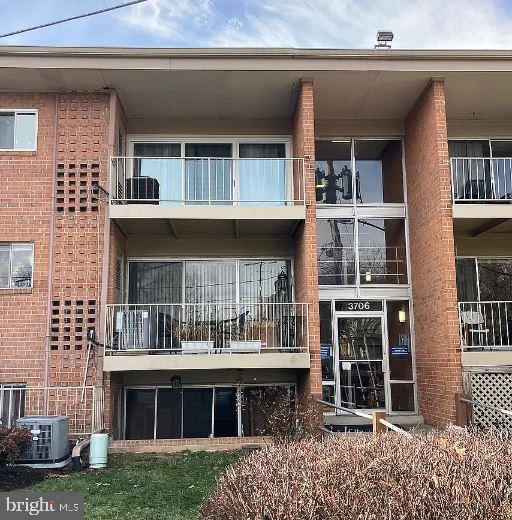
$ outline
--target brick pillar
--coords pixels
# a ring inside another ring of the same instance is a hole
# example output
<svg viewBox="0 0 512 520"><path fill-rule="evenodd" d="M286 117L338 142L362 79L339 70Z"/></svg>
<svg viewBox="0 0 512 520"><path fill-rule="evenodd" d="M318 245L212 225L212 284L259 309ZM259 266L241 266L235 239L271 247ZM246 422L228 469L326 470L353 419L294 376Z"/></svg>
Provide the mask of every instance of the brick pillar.
<svg viewBox="0 0 512 520"><path fill-rule="evenodd" d="M419 406L427 424L443 426L456 420L455 394L462 390L461 356L458 321L453 227L445 104L444 82L436 79L431 82L406 119L405 148L412 287L413 297Z"/></svg>
<svg viewBox="0 0 512 520"><path fill-rule="evenodd" d="M319 330L318 289L318 275L316 251L317 246L316 231L315 172L314 96L313 80L302 80L293 118L293 133L294 157L304 158L306 210L306 218L304 223L299 226L295 236L294 269L295 297L297 302L309 302L309 343L311 364L310 370L299 375L299 393L304 396L312 395L320 399L322 392L322 385Z"/></svg>

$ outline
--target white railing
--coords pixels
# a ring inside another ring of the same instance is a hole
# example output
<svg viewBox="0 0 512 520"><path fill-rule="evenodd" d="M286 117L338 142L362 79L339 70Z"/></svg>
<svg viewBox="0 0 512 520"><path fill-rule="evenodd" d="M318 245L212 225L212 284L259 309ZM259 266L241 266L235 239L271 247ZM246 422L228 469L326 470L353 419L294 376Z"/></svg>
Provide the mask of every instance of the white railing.
<svg viewBox="0 0 512 520"><path fill-rule="evenodd" d="M459 309L460 333L462 348L468 350L503 350L512 349L512 302L506 301L482 301L478 302L459 302Z"/></svg>
<svg viewBox="0 0 512 520"><path fill-rule="evenodd" d="M128 304L107 306L107 325L106 354L138 351L142 352L149 351L172 354L217 354L283 352L308 352L308 303L242 303L236 304L226 303L216 304Z"/></svg>
<svg viewBox="0 0 512 520"><path fill-rule="evenodd" d="M38 415L61 415L69 417L70 435L85 435L99 431L104 428L103 416L104 412L104 388L100 386L66 386L44 387L24 387L20 385L0 386L0 416L3 426L11 427L18 417Z"/></svg>
<svg viewBox="0 0 512 520"><path fill-rule="evenodd" d="M460 157L462 158L451 158L452 186L452 196L454 202L511 202L512 196L512 158Z"/></svg>
<svg viewBox="0 0 512 520"><path fill-rule="evenodd" d="M110 202L116 204L205 205L304 205L305 193L303 158L201 158L123 157L112 157L110 176Z"/></svg>

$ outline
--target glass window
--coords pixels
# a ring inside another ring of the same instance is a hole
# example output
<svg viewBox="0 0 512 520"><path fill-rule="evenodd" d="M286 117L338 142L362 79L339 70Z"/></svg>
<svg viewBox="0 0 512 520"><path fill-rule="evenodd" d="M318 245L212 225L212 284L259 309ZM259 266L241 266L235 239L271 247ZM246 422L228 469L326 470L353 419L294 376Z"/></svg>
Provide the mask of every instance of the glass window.
<svg viewBox="0 0 512 520"><path fill-rule="evenodd" d="M129 262L129 280L128 303L135 304L170 304L182 302L182 262Z"/></svg>
<svg viewBox="0 0 512 520"><path fill-rule="evenodd" d="M212 262L200 261L194 262L185 262L185 303L236 303L236 262Z"/></svg>
<svg viewBox="0 0 512 520"><path fill-rule="evenodd" d="M127 440L146 439L154 439L155 415L155 403L156 389L126 389L126 418L125 437Z"/></svg>
<svg viewBox="0 0 512 520"><path fill-rule="evenodd" d="M360 284L406 284L408 280L405 241L405 225L403 219L367 219L358 221L358 243Z"/></svg>
<svg viewBox="0 0 512 520"><path fill-rule="evenodd" d="M352 174L351 145L350 141L339 142L325 141L317 141L315 145L315 151L316 161L315 165L316 189L316 198L317 204L351 204L353 201L353 185Z"/></svg>
<svg viewBox="0 0 512 520"><path fill-rule="evenodd" d="M181 152L181 145L177 143L134 143L134 177L126 179L127 198L142 199L148 199L156 201L161 205L181 204L184 197L183 188L183 179L182 162L180 158Z"/></svg>
<svg viewBox="0 0 512 520"><path fill-rule="evenodd" d="M354 238L354 221L350 219L319 219L317 222L317 253L319 277L319 285L351 285L355 284L355 261Z"/></svg>
<svg viewBox="0 0 512 520"><path fill-rule="evenodd" d="M241 205L247 204L256 205L260 204L271 205L285 205L286 197L286 156L285 145L280 143L248 144L244 143L239 145L239 158L238 164L239 184L239 197Z"/></svg>
<svg viewBox="0 0 512 520"><path fill-rule="evenodd" d="M291 301L290 262L285 260L241 260L239 264L240 303L246 303L287 302Z"/></svg>
<svg viewBox="0 0 512 520"><path fill-rule="evenodd" d="M212 433L212 410L213 388L185 388L183 391L183 438L208 438Z"/></svg>
<svg viewBox="0 0 512 520"><path fill-rule="evenodd" d="M457 294L459 302L469 302L478 301L478 288L476 268L476 263L474 258L458 258L456 261L456 272Z"/></svg>
<svg viewBox="0 0 512 520"><path fill-rule="evenodd" d="M12 427L17 419L25 415L25 390L26 386L23 384L0 384L0 423L8 428Z"/></svg>
<svg viewBox="0 0 512 520"><path fill-rule="evenodd" d="M357 203L404 203L402 165L402 144L400 140L356 140L354 146L357 192Z"/></svg>
<svg viewBox="0 0 512 520"><path fill-rule="evenodd" d="M408 301L387 301L387 319L389 354L389 367L391 380L413 380L412 357L410 326L409 305Z"/></svg>
<svg viewBox="0 0 512 520"><path fill-rule="evenodd" d="M222 388L218 387L214 389L215 393L214 410L214 437L234 437L238 436L237 392L236 388L231 387Z"/></svg>
<svg viewBox="0 0 512 520"><path fill-rule="evenodd" d="M449 150L449 156L452 158L466 158L489 157L490 155L489 140L451 140L448 142Z"/></svg>
<svg viewBox="0 0 512 520"><path fill-rule="evenodd" d="M182 437L182 390L170 388L159 388L157 394L157 421L156 438L165 439L178 439Z"/></svg>
<svg viewBox="0 0 512 520"><path fill-rule="evenodd" d="M498 260L494 260L478 259L478 271L480 291L480 301L512 301L512 260L508 259Z"/></svg>
<svg viewBox="0 0 512 520"><path fill-rule="evenodd" d="M497 158L512 158L512 140L494 140L496 141L491 141L492 155Z"/></svg>
<svg viewBox="0 0 512 520"><path fill-rule="evenodd" d="M186 143L185 148L186 164L186 179L185 184L186 200L194 205L201 204L227 205L232 204L233 198L232 146L231 144L201 143Z"/></svg>
<svg viewBox="0 0 512 520"><path fill-rule="evenodd" d="M394 412L415 412L414 389L414 383L391 383L391 410Z"/></svg>
<svg viewBox="0 0 512 520"><path fill-rule="evenodd" d="M0 244L0 288L28 288L32 287L33 268L33 244Z"/></svg>
<svg viewBox="0 0 512 520"><path fill-rule="evenodd" d="M16 111L0 111L0 149L15 150L34 150L36 142L36 116L35 112Z"/></svg>
<svg viewBox="0 0 512 520"><path fill-rule="evenodd" d="M333 362L334 358L332 328L332 305L330 301L319 301L320 327L321 358L322 378L325 381L334 381L334 369Z"/></svg>

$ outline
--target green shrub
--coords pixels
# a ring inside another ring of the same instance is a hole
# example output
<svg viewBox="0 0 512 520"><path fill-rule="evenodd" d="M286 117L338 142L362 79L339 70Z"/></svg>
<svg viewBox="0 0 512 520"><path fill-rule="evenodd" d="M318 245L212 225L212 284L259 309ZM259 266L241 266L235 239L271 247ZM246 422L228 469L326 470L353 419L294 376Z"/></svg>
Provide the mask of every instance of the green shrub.
<svg viewBox="0 0 512 520"><path fill-rule="evenodd" d="M22 456L29 447L32 441L32 436L29 430L22 428L7 428L0 425L0 468L15 461Z"/></svg>
<svg viewBox="0 0 512 520"><path fill-rule="evenodd" d="M244 520L404 519L512 519L512 442L505 434L495 431L482 433L452 430L442 433L431 433L412 438L407 438L390 433L375 436L361 435L342 435L321 440L308 439L295 443L271 446L235 463L219 480L215 491L202 505L199 515L200 520Z"/></svg>

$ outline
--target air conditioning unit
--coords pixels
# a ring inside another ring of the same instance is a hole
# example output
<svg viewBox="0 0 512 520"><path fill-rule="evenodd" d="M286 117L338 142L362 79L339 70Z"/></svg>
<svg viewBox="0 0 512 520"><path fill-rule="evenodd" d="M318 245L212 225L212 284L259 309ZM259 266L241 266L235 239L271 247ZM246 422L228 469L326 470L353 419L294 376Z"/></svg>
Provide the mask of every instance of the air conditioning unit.
<svg viewBox="0 0 512 520"><path fill-rule="evenodd" d="M65 416L43 416L27 416L19 418L15 422L16 427L28 429L32 435L32 444L21 458L17 460L17 464L25 465L37 468L56 468L63 467L69 463L70 459L69 424L69 418Z"/></svg>
<svg viewBox="0 0 512 520"><path fill-rule="evenodd" d="M150 349L150 324L149 311L145 310L127 310L123 311L118 311L116 315L116 330L118 334L118 348L121 350L146 349Z"/></svg>

